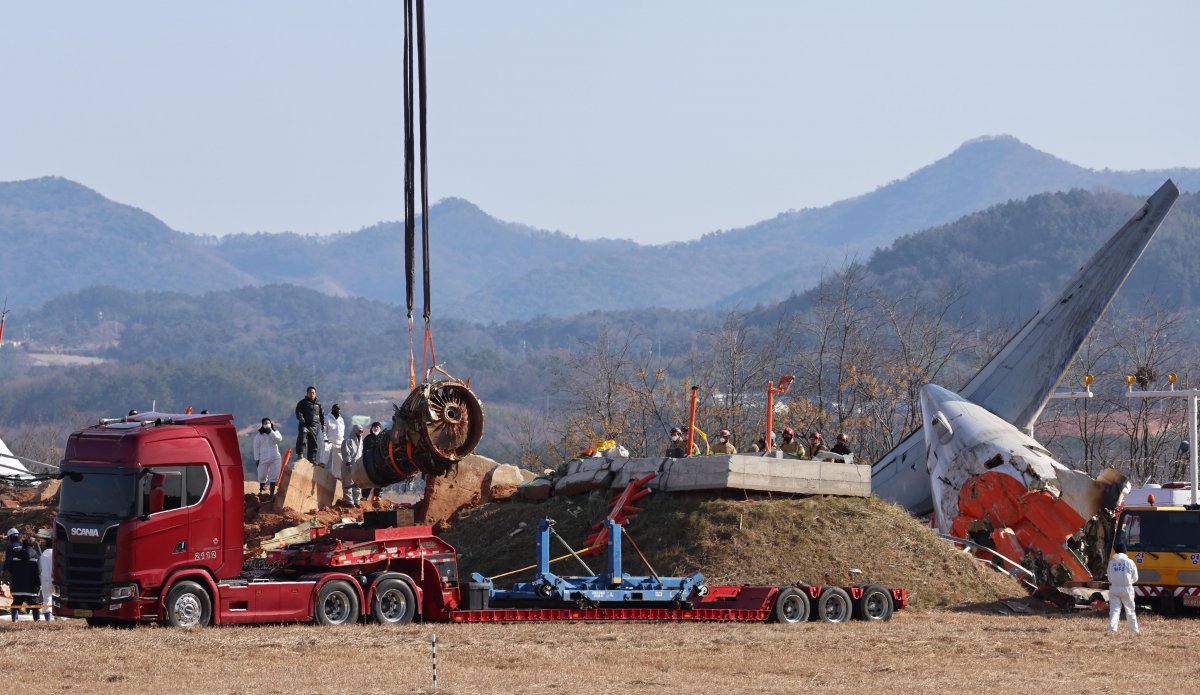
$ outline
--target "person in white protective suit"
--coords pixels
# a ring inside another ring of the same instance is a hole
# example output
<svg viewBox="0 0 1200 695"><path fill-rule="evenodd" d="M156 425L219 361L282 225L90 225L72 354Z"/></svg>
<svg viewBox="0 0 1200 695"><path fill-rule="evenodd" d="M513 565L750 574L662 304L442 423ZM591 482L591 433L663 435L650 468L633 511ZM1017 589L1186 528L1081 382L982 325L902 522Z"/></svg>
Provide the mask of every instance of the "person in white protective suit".
<svg viewBox="0 0 1200 695"><path fill-rule="evenodd" d="M282 459L279 449L279 444L282 440L282 434L273 424L270 418L263 418L260 427L253 437L253 454L257 469L260 495L267 493L274 495L277 481L279 477Z"/></svg>
<svg viewBox="0 0 1200 695"><path fill-rule="evenodd" d="M1129 630L1136 635L1139 631L1134 598L1134 586L1138 579L1137 565L1125 554L1126 547L1122 544L1117 544L1114 549L1118 552L1109 560L1107 567L1107 576L1110 583L1109 598L1110 612L1108 630L1117 633L1122 605L1125 609Z"/></svg>
<svg viewBox="0 0 1200 695"><path fill-rule="evenodd" d="M43 620L54 620L53 610L51 606L53 598L53 547L54 541L52 529L40 529L36 535L37 539L43 543L44 547L38 560L41 595L41 605L46 606L42 610Z"/></svg>
<svg viewBox="0 0 1200 695"><path fill-rule="evenodd" d="M353 425L350 436L346 438L341 447L343 472L342 476L344 503L348 506L357 508L361 506L361 488L353 482L354 469L362 463L363 433L362 427L358 425Z"/></svg>
<svg viewBox="0 0 1200 695"><path fill-rule="evenodd" d="M334 404L329 413L333 416L326 420L324 432L324 449L322 462L335 477L340 479L343 473L342 460L342 448L345 432L345 425L343 420L340 416L340 408L339 404Z"/></svg>

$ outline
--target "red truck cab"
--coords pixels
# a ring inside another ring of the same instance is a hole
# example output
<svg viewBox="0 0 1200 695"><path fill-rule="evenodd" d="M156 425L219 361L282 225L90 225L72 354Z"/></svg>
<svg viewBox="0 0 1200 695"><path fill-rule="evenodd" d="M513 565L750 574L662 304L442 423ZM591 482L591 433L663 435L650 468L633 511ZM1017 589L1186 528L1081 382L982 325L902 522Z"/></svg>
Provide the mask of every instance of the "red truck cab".
<svg viewBox="0 0 1200 695"><path fill-rule="evenodd" d="M231 415L168 415L148 413L114 421L105 420L70 436L61 468L60 510L56 522L56 612L95 619L140 620L162 618L160 589L188 576L206 585L240 576L243 564L242 463Z"/></svg>

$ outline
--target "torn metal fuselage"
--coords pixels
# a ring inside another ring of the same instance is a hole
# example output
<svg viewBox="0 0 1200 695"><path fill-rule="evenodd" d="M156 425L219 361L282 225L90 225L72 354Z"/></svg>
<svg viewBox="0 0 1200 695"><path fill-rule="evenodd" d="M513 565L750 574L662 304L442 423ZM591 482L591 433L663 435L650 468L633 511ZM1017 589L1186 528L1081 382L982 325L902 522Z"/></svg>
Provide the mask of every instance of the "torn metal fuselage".
<svg viewBox="0 0 1200 695"><path fill-rule="evenodd" d="M926 457L937 525L940 531L963 539L984 529L998 552L1017 559L1031 554L1052 567L1063 567L1073 580L1086 580L1091 577L1084 563L1067 548L1067 541L1101 508L1114 505L1126 488L1126 477L1109 468L1096 478L1062 465L1034 439L986 409L957 394L935 385L928 385L920 389Z"/></svg>
<svg viewBox="0 0 1200 695"><path fill-rule="evenodd" d="M458 462L472 453L481 440L484 429L483 404L464 382L452 380L426 382L414 389L402 405L394 408L392 427L364 444L362 464L353 471L354 482L363 487L383 487L420 475L440 476L450 472Z"/></svg>

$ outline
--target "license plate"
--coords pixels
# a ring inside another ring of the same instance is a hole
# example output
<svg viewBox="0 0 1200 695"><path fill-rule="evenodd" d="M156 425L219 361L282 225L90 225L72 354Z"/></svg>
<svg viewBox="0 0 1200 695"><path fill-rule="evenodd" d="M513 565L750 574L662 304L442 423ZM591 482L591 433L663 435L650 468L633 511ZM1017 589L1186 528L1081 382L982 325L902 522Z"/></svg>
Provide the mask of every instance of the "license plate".
<svg viewBox="0 0 1200 695"><path fill-rule="evenodd" d="M84 618L93 616L93 611L88 609L79 609L74 611L74 615L77 617L84 617Z"/></svg>
<svg viewBox="0 0 1200 695"><path fill-rule="evenodd" d="M1200 607L1200 595L1186 595L1182 597L1183 601L1183 605L1189 607Z"/></svg>

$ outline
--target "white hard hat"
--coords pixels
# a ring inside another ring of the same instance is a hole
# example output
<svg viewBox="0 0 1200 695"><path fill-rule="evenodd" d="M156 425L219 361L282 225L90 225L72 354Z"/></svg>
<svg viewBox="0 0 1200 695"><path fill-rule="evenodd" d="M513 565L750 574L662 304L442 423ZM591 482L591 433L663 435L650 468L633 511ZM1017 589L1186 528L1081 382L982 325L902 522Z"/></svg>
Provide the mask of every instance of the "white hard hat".
<svg viewBox="0 0 1200 695"><path fill-rule="evenodd" d="M11 528L6 532L6 537L10 537L15 535L20 536L19 531L15 528Z"/></svg>

